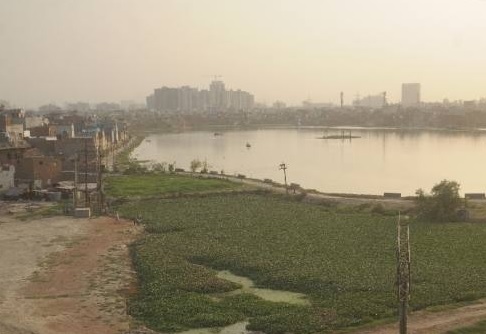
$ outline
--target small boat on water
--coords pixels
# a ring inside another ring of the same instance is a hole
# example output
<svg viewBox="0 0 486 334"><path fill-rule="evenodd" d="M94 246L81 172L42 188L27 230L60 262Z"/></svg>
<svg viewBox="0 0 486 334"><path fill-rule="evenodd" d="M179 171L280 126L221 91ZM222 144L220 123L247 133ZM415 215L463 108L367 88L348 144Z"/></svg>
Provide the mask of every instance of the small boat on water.
<svg viewBox="0 0 486 334"><path fill-rule="evenodd" d="M214 135L215 136L222 136L223 134L219 132L215 132Z"/></svg>
<svg viewBox="0 0 486 334"><path fill-rule="evenodd" d="M251 144L247 142L246 145L247 148L250 148L251 146Z"/></svg>

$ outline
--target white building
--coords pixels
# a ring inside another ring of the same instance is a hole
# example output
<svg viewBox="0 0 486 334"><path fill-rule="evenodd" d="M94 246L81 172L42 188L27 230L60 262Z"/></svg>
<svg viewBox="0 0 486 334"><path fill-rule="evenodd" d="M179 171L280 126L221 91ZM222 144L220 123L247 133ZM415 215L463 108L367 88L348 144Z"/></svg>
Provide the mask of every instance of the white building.
<svg viewBox="0 0 486 334"><path fill-rule="evenodd" d="M420 106L421 100L421 87L420 83L403 83L402 86L402 96L401 103L402 107L406 108L409 107L416 107Z"/></svg>

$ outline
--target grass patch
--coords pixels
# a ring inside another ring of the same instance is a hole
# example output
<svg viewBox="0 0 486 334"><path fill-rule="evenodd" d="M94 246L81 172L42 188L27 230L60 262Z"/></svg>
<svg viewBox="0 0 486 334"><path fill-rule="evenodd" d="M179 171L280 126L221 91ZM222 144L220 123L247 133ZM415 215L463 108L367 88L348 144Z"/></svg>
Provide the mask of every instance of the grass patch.
<svg viewBox="0 0 486 334"><path fill-rule="evenodd" d="M229 181L194 177L160 173L160 174L133 175L113 176L107 177L106 182L107 195L120 198L127 197L151 197L160 196L166 194L205 192L228 190L234 190L242 187L241 184L235 183Z"/></svg>

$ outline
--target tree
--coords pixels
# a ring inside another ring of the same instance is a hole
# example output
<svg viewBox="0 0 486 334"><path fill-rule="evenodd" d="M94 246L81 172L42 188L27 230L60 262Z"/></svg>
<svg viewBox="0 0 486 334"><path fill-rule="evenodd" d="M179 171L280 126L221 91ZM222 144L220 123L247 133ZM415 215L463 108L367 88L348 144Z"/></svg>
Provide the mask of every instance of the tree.
<svg viewBox="0 0 486 334"><path fill-rule="evenodd" d="M202 164L198 159L195 159L191 161L190 166L191 172L194 173L198 170L197 169L201 168Z"/></svg>
<svg viewBox="0 0 486 334"><path fill-rule="evenodd" d="M165 162L161 162L163 163L154 163L152 166L152 170L156 172L160 172L165 173L167 169L167 163Z"/></svg>
<svg viewBox="0 0 486 334"><path fill-rule="evenodd" d="M209 165L207 161L208 160L204 160L202 163L202 166L201 173L208 173Z"/></svg>
<svg viewBox="0 0 486 334"><path fill-rule="evenodd" d="M172 173L175 171L175 164L176 164L174 161L173 163L169 163L168 166L168 170L171 174Z"/></svg>
<svg viewBox="0 0 486 334"><path fill-rule="evenodd" d="M8 101L0 99L0 111L7 109L11 106L10 105Z"/></svg>
<svg viewBox="0 0 486 334"><path fill-rule="evenodd" d="M418 214L420 218L436 221L453 221L457 219L457 211L461 205L461 200L459 194L460 185L454 181L443 180L432 188L430 196L421 189L416 190L417 200L416 198Z"/></svg>

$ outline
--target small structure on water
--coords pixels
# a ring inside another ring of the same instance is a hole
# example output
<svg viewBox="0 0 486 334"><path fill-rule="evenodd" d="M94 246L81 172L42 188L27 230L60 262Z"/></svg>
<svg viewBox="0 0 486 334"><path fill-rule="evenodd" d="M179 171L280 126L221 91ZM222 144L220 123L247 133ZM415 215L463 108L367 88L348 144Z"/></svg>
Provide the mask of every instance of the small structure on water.
<svg viewBox="0 0 486 334"><path fill-rule="evenodd" d="M348 134L347 135L343 129L341 132L341 134L331 135L327 135L325 134L321 137L317 137L317 139L342 139L342 140L346 139L350 139L361 138L360 136L354 136L350 130Z"/></svg>

